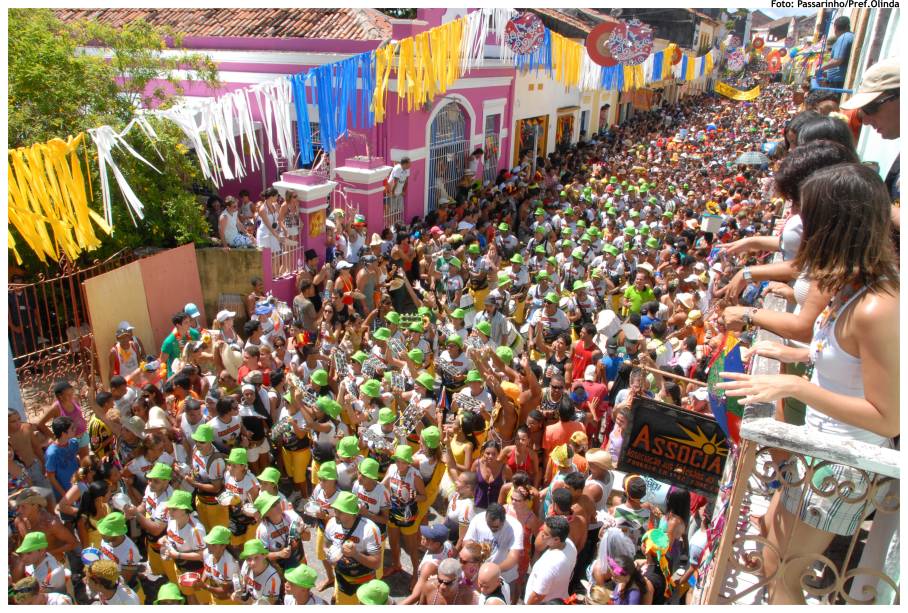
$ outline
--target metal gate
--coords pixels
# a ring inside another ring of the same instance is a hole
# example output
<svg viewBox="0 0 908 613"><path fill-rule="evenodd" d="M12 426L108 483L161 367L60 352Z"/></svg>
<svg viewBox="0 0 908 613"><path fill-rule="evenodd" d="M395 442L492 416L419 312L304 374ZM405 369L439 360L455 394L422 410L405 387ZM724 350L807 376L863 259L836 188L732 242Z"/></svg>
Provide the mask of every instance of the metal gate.
<svg viewBox="0 0 908 613"><path fill-rule="evenodd" d="M442 203L454 200L457 182L463 177L466 161L468 144L466 120L463 110L457 102L448 102L434 118L431 125L430 134L428 177L428 196L427 211L435 210Z"/></svg>
<svg viewBox="0 0 908 613"><path fill-rule="evenodd" d="M8 336L25 409L28 415L40 414L53 400L51 389L55 380L65 378L73 383L81 399L83 408L91 406L95 391L100 383L97 352L87 312L83 281L131 262L137 258L130 252L124 250L101 262L96 261L81 269L65 258L59 262L59 272L52 276L39 275L37 281L28 283L14 275L8 286L9 319Z"/></svg>

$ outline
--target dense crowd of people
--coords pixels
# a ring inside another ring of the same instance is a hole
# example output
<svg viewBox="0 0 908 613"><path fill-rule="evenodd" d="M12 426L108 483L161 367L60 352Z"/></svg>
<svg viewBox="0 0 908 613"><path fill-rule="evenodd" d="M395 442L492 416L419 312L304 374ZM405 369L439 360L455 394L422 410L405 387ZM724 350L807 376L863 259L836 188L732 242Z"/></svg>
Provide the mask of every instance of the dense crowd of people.
<svg viewBox="0 0 908 613"><path fill-rule="evenodd" d="M840 437L888 446L898 434L898 299L898 269L890 236L898 181L888 184L856 158L853 133L831 97L807 96L808 109L797 109L790 87L774 83L752 104L703 95L660 104L569 148L535 160L530 154L486 184L467 174L447 204L410 224L367 237L364 219L350 210L332 212L325 258L309 250L290 305L269 298L255 279L243 313L221 310L209 324L192 303L172 317L173 329L156 355L142 346L129 322L122 322L109 357L111 384L83 408L66 380L55 385L56 402L32 425L10 410L10 600L17 604L540 604L545 603L658 604L691 602L703 579L698 568L717 537L709 528L717 501L672 484L617 471L636 398L647 397L709 416L707 370L729 330L750 346L754 327L770 329L791 342L754 344L746 351L785 362L784 376L729 375L719 387L744 402L781 401L777 418ZM822 553L834 535L852 533L872 509L788 487L777 492L759 526L771 544L796 543L802 553ZM229 197L218 225L226 245L265 244L292 235L276 193L266 189L259 204ZM891 132L892 99L898 132L897 71L895 90L860 92L850 103L865 123ZM801 602L798 564L788 564L773 600ZM757 308L764 293L782 295L792 306L786 314ZM406 559L412 570L402 592L390 594ZM772 159L738 165L741 153L768 151ZM832 475L860 484L858 471L833 465ZM766 548L765 573L781 562Z"/></svg>

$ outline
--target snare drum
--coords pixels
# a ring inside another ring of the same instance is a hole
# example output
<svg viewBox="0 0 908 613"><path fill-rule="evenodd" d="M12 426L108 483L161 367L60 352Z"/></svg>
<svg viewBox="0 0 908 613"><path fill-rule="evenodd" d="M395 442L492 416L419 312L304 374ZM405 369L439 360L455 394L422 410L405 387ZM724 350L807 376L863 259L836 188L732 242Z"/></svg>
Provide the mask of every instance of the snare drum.
<svg viewBox="0 0 908 613"><path fill-rule="evenodd" d="M188 595L194 593L197 586L201 587L201 575L196 572L187 572L180 575L179 576L178 582L181 592Z"/></svg>

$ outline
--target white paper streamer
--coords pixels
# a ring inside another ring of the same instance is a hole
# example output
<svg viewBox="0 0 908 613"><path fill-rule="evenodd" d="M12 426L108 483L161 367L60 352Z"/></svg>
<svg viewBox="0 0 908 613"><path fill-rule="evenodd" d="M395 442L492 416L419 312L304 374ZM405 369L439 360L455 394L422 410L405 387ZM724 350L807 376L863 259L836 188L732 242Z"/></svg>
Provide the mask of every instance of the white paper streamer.
<svg viewBox="0 0 908 613"><path fill-rule="evenodd" d="M153 142L157 137L152 127L143 116L139 115L134 118L122 132L118 133L109 126L102 126L88 131L98 151L99 171L101 182L104 216L108 226L113 227L109 179L106 167L110 166L122 194L128 205L127 210L134 224L136 224L136 216L140 219L144 218L144 206L140 200L133 191L115 162L112 155L113 150L121 147L135 158L141 161L160 174L159 170L131 147L124 137L136 125ZM161 159L160 153L155 149Z"/></svg>
<svg viewBox="0 0 908 613"><path fill-rule="evenodd" d="M255 97L262 115L268 146L276 164L281 156L291 161L295 159L296 153L293 141L293 134L291 116L292 97L290 80L286 77L253 86L249 90Z"/></svg>

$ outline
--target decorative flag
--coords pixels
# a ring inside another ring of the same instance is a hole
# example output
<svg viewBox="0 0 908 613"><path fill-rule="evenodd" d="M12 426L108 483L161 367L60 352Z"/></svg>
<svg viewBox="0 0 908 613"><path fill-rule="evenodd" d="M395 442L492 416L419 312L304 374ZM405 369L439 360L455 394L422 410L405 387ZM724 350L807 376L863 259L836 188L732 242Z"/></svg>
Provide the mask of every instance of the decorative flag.
<svg viewBox="0 0 908 613"><path fill-rule="evenodd" d="M722 347L717 350L708 368L707 383L710 405L713 414L728 439L736 444L740 444L740 425L743 414L743 407L737 397L728 397L723 390L716 389L717 384L728 379L720 379L719 372L745 373L739 340L733 333L727 332Z"/></svg>
<svg viewBox="0 0 908 613"><path fill-rule="evenodd" d="M505 41L509 48L517 55L523 55L532 53L542 45L545 34L545 27L541 19L532 12L525 12L509 20L505 27Z"/></svg>

